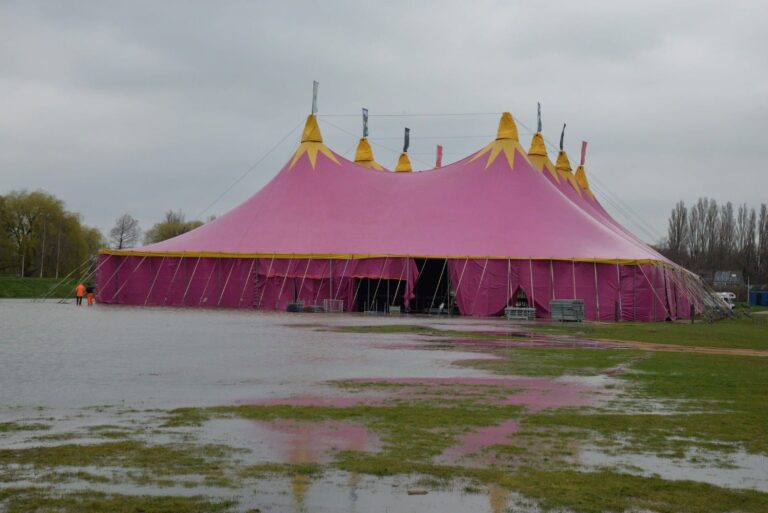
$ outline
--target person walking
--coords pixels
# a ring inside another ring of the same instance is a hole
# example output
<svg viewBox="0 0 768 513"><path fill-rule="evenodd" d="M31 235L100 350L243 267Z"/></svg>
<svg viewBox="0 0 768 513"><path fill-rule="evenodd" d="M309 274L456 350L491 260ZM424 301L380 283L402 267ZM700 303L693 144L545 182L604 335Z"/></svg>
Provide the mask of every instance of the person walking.
<svg viewBox="0 0 768 513"><path fill-rule="evenodd" d="M84 284L80 283L77 283L79 284L75 287L76 303L77 306L81 306L83 298L86 292L86 288Z"/></svg>
<svg viewBox="0 0 768 513"><path fill-rule="evenodd" d="M90 284L89 283L86 287L87 301L87 305L89 306L93 306L94 300L94 288L95 287Z"/></svg>

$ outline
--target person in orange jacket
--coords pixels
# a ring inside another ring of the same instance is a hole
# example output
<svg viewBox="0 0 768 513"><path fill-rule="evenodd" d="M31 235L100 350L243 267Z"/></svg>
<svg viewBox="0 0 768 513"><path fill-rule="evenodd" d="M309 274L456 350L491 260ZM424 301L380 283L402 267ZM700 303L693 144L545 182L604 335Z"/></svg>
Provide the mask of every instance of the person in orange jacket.
<svg viewBox="0 0 768 513"><path fill-rule="evenodd" d="M89 283L86 287L87 301L88 306L93 306L94 302L94 286L90 284Z"/></svg>
<svg viewBox="0 0 768 513"><path fill-rule="evenodd" d="M78 306L82 305L82 301L84 296L86 292L86 288L84 284L81 283L77 283L79 284L75 287L76 301L76 305Z"/></svg>

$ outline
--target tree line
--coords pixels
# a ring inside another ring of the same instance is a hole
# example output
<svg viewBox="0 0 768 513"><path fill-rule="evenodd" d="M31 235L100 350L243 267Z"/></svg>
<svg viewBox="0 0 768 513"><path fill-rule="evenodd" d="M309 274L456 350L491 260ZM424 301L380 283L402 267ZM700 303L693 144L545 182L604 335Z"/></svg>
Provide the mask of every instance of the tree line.
<svg viewBox="0 0 768 513"><path fill-rule="evenodd" d="M55 197L43 191L30 192L23 190L0 195L0 273L7 275L51 277L65 276L79 267L104 244L103 236L98 229L84 225L79 214L66 210L64 203Z"/></svg>
<svg viewBox="0 0 768 513"><path fill-rule="evenodd" d="M106 246L116 249L133 248L143 242L147 244L158 242L185 233L205 223L196 220L187 221L182 211L167 211L163 219L143 234L137 220L127 213L117 219L106 241L99 229L83 224L80 214L68 211L61 200L46 192L20 190L0 196L0 275L7 275L27 277L63 277L76 270L97 254L98 250Z"/></svg>
<svg viewBox="0 0 768 513"><path fill-rule="evenodd" d="M712 198L699 198L697 202L688 208L682 200L676 204L669 217L667 238L660 244L661 252L670 259L698 273L711 273L718 270L738 270L753 283L768 283L768 206L762 203L758 211L743 203L736 208L730 201L720 205Z"/></svg>

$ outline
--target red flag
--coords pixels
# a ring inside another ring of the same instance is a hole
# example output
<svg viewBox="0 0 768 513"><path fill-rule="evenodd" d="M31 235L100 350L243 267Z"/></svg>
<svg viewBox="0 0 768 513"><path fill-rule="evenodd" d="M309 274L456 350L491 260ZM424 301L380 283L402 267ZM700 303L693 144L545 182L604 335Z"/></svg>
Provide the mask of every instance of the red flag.
<svg viewBox="0 0 768 513"><path fill-rule="evenodd" d="M436 163L435 168L439 168L442 166L443 148L441 145L437 145L437 150Z"/></svg>
<svg viewBox="0 0 768 513"><path fill-rule="evenodd" d="M582 141L581 156L580 165L584 167L585 162L587 146L587 141Z"/></svg>

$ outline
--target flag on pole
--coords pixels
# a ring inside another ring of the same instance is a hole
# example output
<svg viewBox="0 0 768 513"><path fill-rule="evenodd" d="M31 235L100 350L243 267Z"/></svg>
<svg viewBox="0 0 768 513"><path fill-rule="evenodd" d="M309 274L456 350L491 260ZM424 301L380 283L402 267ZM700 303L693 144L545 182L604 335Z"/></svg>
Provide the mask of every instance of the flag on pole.
<svg viewBox="0 0 768 513"><path fill-rule="evenodd" d="M436 163L435 167L439 169L442 165L443 150L443 146L441 145L437 145Z"/></svg>
<svg viewBox="0 0 768 513"><path fill-rule="evenodd" d="M564 143L564 136L566 125L564 122L563 126L560 139L560 151L563 151Z"/></svg>
<svg viewBox="0 0 768 513"><path fill-rule="evenodd" d="M541 133L542 129L541 108L541 106L540 102L537 102L537 132Z"/></svg>
<svg viewBox="0 0 768 513"><path fill-rule="evenodd" d="M587 146L587 141L582 141L581 153L580 166L584 166L585 162Z"/></svg>
<svg viewBox="0 0 768 513"><path fill-rule="evenodd" d="M316 114L318 110L317 107L317 98L318 94L319 82L317 81L313 81L313 88L312 109L311 114Z"/></svg>
<svg viewBox="0 0 768 513"><path fill-rule="evenodd" d="M366 108L362 108L363 126L363 136L364 138L368 137L368 109Z"/></svg>
<svg viewBox="0 0 768 513"><path fill-rule="evenodd" d="M410 138L409 133L410 133L410 129L406 127L404 133L404 143L403 152L407 152L409 147Z"/></svg>

